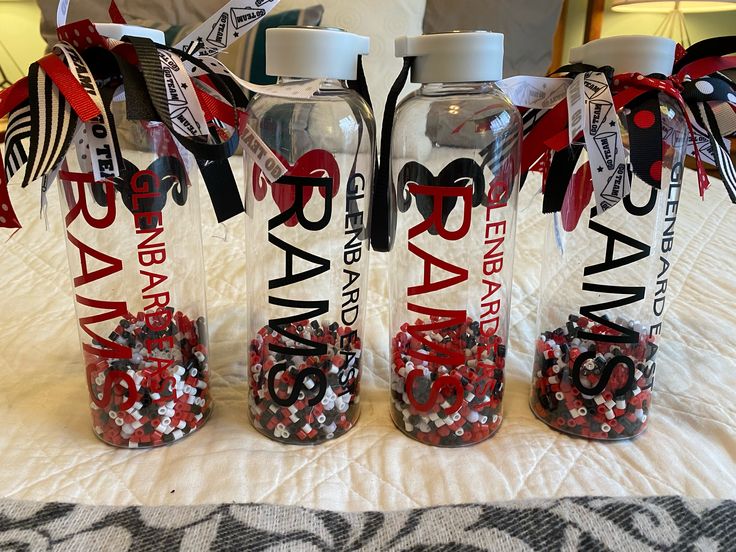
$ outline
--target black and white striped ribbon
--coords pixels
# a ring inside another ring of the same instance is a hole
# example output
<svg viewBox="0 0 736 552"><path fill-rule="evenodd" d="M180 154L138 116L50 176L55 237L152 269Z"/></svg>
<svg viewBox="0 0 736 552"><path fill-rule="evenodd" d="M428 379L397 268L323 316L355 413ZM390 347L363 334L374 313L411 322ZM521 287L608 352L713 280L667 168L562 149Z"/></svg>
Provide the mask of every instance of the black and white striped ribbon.
<svg viewBox="0 0 736 552"><path fill-rule="evenodd" d="M28 155L28 164L23 182L24 187L41 177L53 171L62 161L68 149L76 129L78 119L72 108L61 93L52 80L38 64L34 63L29 69L29 99L31 112L35 114L31 119L31 139Z"/></svg>
<svg viewBox="0 0 736 552"><path fill-rule="evenodd" d="M733 203L736 203L736 168L730 155L730 151L725 142L716 117L711 108L706 102L698 104L699 109L695 116L696 121L706 132L710 140L711 151L715 162L718 168L727 192Z"/></svg>
<svg viewBox="0 0 736 552"><path fill-rule="evenodd" d="M9 114L8 126L6 130L5 145L5 163L7 178L9 180L27 163L28 157L24 142L29 140L31 135L31 110L29 102L25 101Z"/></svg>

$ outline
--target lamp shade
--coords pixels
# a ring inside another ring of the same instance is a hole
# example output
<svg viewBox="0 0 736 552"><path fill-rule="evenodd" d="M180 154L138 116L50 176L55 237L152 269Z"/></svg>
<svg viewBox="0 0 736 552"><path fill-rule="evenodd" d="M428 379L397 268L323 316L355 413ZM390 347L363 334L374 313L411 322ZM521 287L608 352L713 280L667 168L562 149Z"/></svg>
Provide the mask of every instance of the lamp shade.
<svg viewBox="0 0 736 552"><path fill-rule="evenodd" d="M678 2L671 0L613 0L612 5L612 10L620 12L633 12L668 13L676 9L684 13L699 13L714 12L736 10L736 0L721 0L717 1L709 0L682 0Z"/></svg>

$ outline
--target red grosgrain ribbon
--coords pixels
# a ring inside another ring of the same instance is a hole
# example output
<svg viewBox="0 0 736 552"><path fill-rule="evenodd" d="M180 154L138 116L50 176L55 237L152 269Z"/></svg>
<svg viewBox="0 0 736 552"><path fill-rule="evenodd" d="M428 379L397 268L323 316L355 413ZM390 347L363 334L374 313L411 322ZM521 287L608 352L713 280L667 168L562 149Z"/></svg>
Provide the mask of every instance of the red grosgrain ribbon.
<svg viewBox="0 0 736 552"><path fill-rule="evenodd" d="M684 81L689 77L691 79L697 79L725 70L736 68L736 56L727 56L723 57L710 57L692 62L676 73L677 78Z"/></svg>
<svg viewBox="0 0 736 552"><path fill-rule="evenodd" d="M234 128L239 128L236 118L231 106L196 86L196 93L208 120L217 119Z"/></svg>
<svg viewBox="0 0 736 552"><path fill-rule="evenodd" d="M92 99L81 84L74 76L68 67L54 54L49 54L38 61L38 64L56 85L82 121L88 122L101 114L100 108Z"/></svg>
<svg viewBox="0 0 736 552"><path fill-rule="evenodd" d="M724 36L706 39L694 44L687 49L682 57L677 58L673 70L673 74L681 78L688 74L693 78L697 78L713 72L697 74L698 69L696 64L709 60L712 62L719 59L728 59L727 56L736 52L736 36Z"/></svg>
<svg viewBox="0 0 736 552"><path fill-rule="evenodd" d="M28 99L28 77L24 77L4 90L0 91L0 118L4 117L24 101Z"/></svg>
<svg viewBox="0 0 736 552"><path fill-rule="evenodd" d="M109 11L109 15L112 23L124 25L127 22L116 4L115 0L111 0Z"/></svg>
<svg viewBox="0 0 736 552"><path fill-rule="evenodd" d="M0 91L0 119L5 117L23 103L28 101L29 86L27 76L23 78L4 90ZM0 222L0 227L21 228L19 223L15 226L7 222L12 218L17 222L17 218L13 210L7 190L8 175L2 161L2 157L0 154L0 203L1 201L0 210L4 204L8 206L8 216L0 215L6 219L6 223ZM6 155L8 154L7 133L2 137L6 147Z"/></svg>
<svg viewBox="0 0 736 552"><path fill-rule="evenodd" d="M101 89L96 82L98 78L93 72L81 55L68 44L61 42L54 47L54 52L63 56L76 80L81 83L86 93L100 110L100 115L92 120L86 123L87 133L86 139L89 146L89 160L92 164L89 168L93 171L96 181L101 181L119 175L122 162L122 156L117 140L114 119L108 107L104 102Z"/></svg>
<svg viewBox="0 0 736 552"><path fill-rule="evenodd" d="M76 22L57 28L57 35L60 41L66 42L72 45L76 48L81 51L87 48L96 46L108 49L111 41L98 33L93 23L89 20L81 20Z"/></svg>
<svg viewBox="0 0 736 552"><path fill-rule="evenodd" d="M531 166L550 149L558 151L569 144L567 128L568 120L568 110L566 101L562 101L556 106L541 117L525 138L522 159L522 172L528 172ZM558 135L565 137L561 145L557 139L555 146L552 145Z"/></svg>

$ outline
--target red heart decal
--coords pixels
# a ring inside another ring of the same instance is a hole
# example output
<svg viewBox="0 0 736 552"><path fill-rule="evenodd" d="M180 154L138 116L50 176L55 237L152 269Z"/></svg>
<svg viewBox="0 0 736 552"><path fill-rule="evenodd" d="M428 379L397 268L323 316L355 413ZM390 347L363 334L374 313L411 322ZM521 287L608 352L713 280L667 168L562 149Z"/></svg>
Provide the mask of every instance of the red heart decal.
<svg viewBox="0 0 736 552"><path fill-rule="evenodd" d="M592 197L593 191L592 175L591 174L589 164L585 163L574 175L566 193L561 211L561 218L564 231L571 232L577 227L583 212L588 206Z"/></svg>
<svg viewBox="0 0 736 552"><path fill-rule="evenodd" d="M325 150L313 150L303 155L292 167L281 155L276 154L288 170L286 174L290 176L295 176L319 178L331 178L334 184L332 195L333 199L339 191L340 181L340 171L337 161L331 153ZM267 194L268 187L271 186L271 195L282 213L288 209L294 204L296 197L295 186L276 183L270 183L259 167L255 164L253 174L253 190L256 201L263 201ZM313 194L314 187L307 187L303 193L303 208L307 205ZM286 222L286 226L293 227L298 224L297 216L293 216ZM319 192L322 197L326 198L326 188L320 187Z"/></svg>

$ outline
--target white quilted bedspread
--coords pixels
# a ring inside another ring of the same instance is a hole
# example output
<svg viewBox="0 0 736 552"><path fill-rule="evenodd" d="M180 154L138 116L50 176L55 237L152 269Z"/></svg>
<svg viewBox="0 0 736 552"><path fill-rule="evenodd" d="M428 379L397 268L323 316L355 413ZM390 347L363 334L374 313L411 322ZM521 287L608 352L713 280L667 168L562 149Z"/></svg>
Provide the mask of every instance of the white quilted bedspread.
<svg viewBox="0 0 736 552"><path fill-rule="evenodd" d="M0 237L0 286L0 497L45 501L71 501L92 504L174 505L228 502L262 502L341 510L387 510L455 503L573 495L686 495L692 497L736 497L736 332L734 295L736 210L716 181L704 202L698 199L695 174L688 171L681 212L664 345L660 353L650 429L632 442L598 443L575 439L553 432L534 419L527 405L543 232L539 198L531 198L540 184L532 180L522 194L504 426L494 439L469 449L441 450L414 443L393 428L388 410L385 258L374 255L361 419L350 435L317 448L290 447L269 441L250 428L246 415L244 293L243 219L217 227L209 207L204 208L215 415L199 433L167 448L144 451L117 450L100 443L91 431L87 395L78 343L56 192L50 195L49 232L37 218L37 193L15 191L20 215L27 228L6 242L9 232Z"/></svg>

